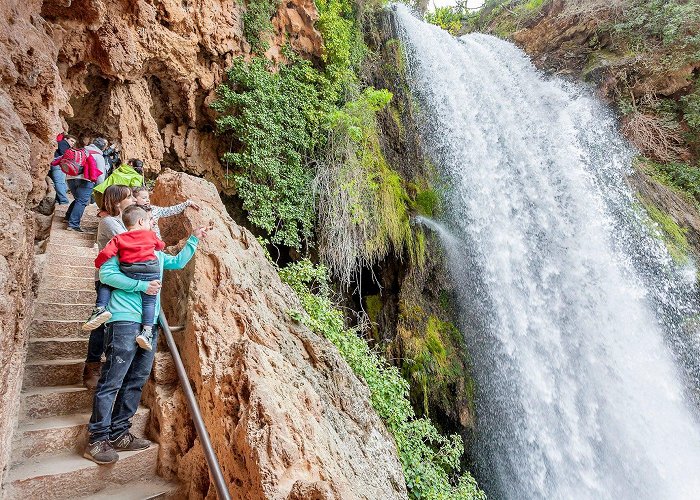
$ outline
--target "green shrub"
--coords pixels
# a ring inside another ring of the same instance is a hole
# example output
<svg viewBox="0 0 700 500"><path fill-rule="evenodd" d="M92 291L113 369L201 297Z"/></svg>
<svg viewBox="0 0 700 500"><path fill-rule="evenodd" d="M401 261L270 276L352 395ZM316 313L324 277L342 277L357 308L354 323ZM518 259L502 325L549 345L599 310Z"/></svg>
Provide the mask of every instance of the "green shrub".
<svg viewBox="0 0 700 500"><path fill-rule="evenodd" d="M682 109L684 119L693 132L700 135L700 79L696 79L694 87L695 91L680 98Z"/></svg>
<svg viewBox="0 0 700 500"><path fill-rule="evenodd" d="M692 166L688 164L679 162L660 163L649 160L644 160L644 165L649 172L659 181L676 189L687 195L694 203L700 203L700 166Z"/></svg>
<svg viewBox="0 0 700 500"><path fill-rule="evenodd" d="M278 0L252 0L246 6L246 10L243 15L243 32L246 39L249 43L253 53L264 53L269 47L269 42L265 40L265 36L273 31L273 26L271 19L278 7Z"/></svg>
<svg viewBox="0 0 700 500"><path fill-rule="evenodd" d="M461 28L462 24L462 17L460 13L456 8L448 6L443 7L436 7L433 12L428 11L425 15L425 21L438 26L447 31L453 35L457 35Z"/></svg>
<svg viewBox="0 0 700 500"><path fill-rule="evenodd" d="M620 39L628 44L630 49L636 52L653 52L662 49L668 51L667 64L675 66L700 59L700 6L698 2L682 0L630 0L623 10L620 18L612 27L613 33Z"/></svg>
<svg viewBox="0 0 700 500"><path fill-rule="evenodd" d="M314 215L314 202L310 187L314 173L307 160L321 145L325 136L323 131L332 106L327 90L330 82L307 61L289 54L289 63L272 72L271 63L263 58L254 58L248 63L241 59L236 59L227 74L228 80L217 88L218 100L211 106L222 115L217 120L218 132L232 134L239 144L237 151L224 154L223 160L234 167L233 179L250 221L268 234L272 243L297 247L312 234Z"/></svg>
<svg viewBox="0 0 700 500"><path fill-rule="evenodd" d="M411 499L441 500L486 499L469 472L462 473L453 484L449 480L459 472L460 458L463 453L463 444L459 435L443 436L429 420L415 417L408 395L409 386L395 367L390 366L359 337L356 331L345 327L342 313L334 305L331 299L326 269L321 266L315 267L308 259L290 265L280 270L281 279L289 284L300 298L304 311L294 311L290 313L294 319L302 322L334 344L357 376L366 382L369 388L372 405L394 437Z"/></svg>

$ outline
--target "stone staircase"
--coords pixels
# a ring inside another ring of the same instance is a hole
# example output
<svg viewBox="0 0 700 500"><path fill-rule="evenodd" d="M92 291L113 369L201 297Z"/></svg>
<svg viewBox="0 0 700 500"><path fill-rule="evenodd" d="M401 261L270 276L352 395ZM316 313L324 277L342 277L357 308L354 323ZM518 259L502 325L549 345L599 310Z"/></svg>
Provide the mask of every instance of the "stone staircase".
<svg viewBox="0 0 700 500"><path fill-rule="evenodd" d="M87 423L90 417L93 393L82 386L82 372L89 334L79 329L94 305L94 261L97 251L94 242L98 219L89 206L82 222L83 229L91 232L81 233L67 231L62 220L66 208L57 207L52 226L30 334L24 375L18 426L14 434L11 462L2 490L3 498L10 500L87 498L128 500L159 498L178 498L177 485L156 476L158 444L140 452L121 452L119 461L112 465L100 466L82 457L87 438ZM145 436L150 410L141 406L133 420L132 432Z"/></svg>

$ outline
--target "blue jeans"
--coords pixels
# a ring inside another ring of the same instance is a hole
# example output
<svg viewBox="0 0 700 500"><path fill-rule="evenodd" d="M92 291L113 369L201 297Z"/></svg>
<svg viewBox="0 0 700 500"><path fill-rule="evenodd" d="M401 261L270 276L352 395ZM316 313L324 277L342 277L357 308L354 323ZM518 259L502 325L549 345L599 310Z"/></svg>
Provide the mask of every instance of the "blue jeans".
<svg viewBox="0 0 700 500"><path fill-rule="evenodd" d="M96 281L95 284L97 297L95 307L107 307L110 299L113 288L100 282L101 281Z"/></svg>
<svg viewBox="0 0 700 500"><path fill-rule="evenodd" d="M68 227L77 229L80 225L80 221L83 215L84 210L90 202L90 199L94 183L84 179L68 179L67 182L69 188L74 197L74 201L70 205L66 213L66 218L68 222Z"/></svg>
<svg viewBox="0 0 700 500"><path fill-rule="evenodd" d="M91 331L88 344L88 350L86 360L86 362L100 362L104 352L105 336L105 325L103 324ZM99 281L95 281L95 288L97 295L96 307L106 307L109 301L111 294L112 287L103 284ZM103 305L100 301L104 301Z"/></svg>
<svg viewBox="0 0 700 500"><path fill-rule="evenodd" d="M67 190L66 177L65 173L61 170L60 166L51 166L50 169L49 175L53 182L55 189L57 202L62 205L64 204L68 204L70 201L67 196Z"/></svg>
<svg viewBox="0 0 700 500"><path fill-rule="evenodd" d="M106 361L103 366L100 379L95 390L92 415L88 427L90 437L89 442L118 438L131 427L131 419L137 410L141 399L142 391L151 371L156 350L157 328L153 333L154 350L150 351L139 348L134 339L141 332L141 324L134 322L115 322L107 324L105 338L106 346Z"/></svg>
<svg viewBox="0 0 700 500"><path fill-rule="evenodd" d="M156 323L155 312L155 307L157 295L151 295L141 292L142 306L142 323L144 326L148 325L152 325ZM132 272L120 266L120 270L127 276L132 279L149 282L153 280L160 280L160 272Z"/></svg>

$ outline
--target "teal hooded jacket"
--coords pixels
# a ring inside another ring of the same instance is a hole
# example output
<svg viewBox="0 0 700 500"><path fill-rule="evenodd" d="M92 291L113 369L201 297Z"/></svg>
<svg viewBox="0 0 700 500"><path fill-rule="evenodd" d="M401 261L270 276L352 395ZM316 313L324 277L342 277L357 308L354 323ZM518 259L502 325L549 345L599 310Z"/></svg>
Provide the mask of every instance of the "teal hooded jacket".
<svg viewBox="0 0 700 500"><path fill-rule="evenodd" d="M145 292L150 282L131 279L120 271L117 257L112 257L100 267L99 275L101 282L114 288L107 308L113 315L106 323L124 321L142 323L141 292ZM159 251L155 253L160 263L161 277L164 270L179 270L184 268L196 251L199 240L194 236L190 236L185 245L176 256L172 256ZM160 306L160 292L156 298L155 321L157 323Z"/></svg>

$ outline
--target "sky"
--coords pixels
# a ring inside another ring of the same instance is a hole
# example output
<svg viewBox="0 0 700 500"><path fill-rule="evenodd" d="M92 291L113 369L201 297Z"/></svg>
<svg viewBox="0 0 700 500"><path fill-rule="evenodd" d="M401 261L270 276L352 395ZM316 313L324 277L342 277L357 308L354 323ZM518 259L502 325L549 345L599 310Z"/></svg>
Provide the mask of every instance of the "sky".
<svg viewBox="0 0 700 500"><path fill-rule="evenodd" d="M428 9L433 11L435 7L452 6L456 4L456 0L429 0ZM474 8L479 7L483 4L485 0L468 0L467 4L469 8Z"/></svg>

